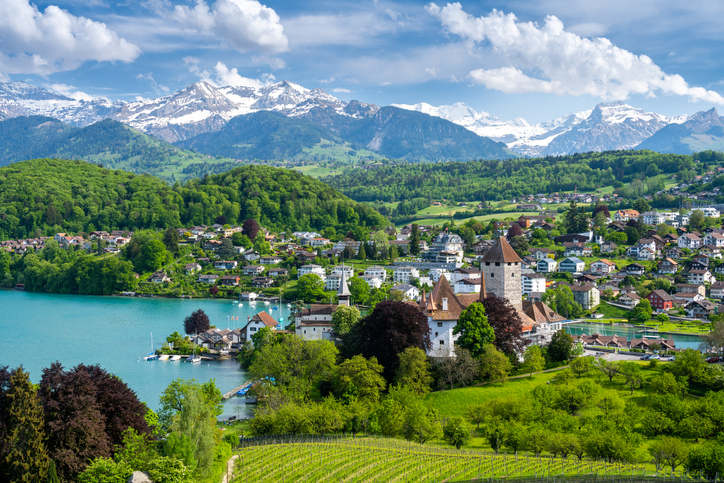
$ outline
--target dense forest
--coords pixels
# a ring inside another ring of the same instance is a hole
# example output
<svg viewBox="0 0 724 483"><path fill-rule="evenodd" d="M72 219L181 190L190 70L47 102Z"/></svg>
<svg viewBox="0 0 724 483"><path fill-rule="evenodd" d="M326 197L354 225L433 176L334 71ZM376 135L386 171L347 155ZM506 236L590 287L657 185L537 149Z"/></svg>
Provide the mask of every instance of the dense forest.
<svg viewBox="0 0 724 483"><path fill-rule="evenodd" d="M550 156L542 158L423 164L394 164L368 170L350 170L336 176L325 178L325 182L341 191L356 201L384 201L388 202L420 198L447 199L457 201L502 200L529 194L577 190L590 191L607 186L622 187L624 183L636 181L649 191L662 189L660 184L644 181L659 174L677 173L681 177L693 176L694 162L692 156L654 153L650 151L611 151L599 153L587 153L564 156ZM636 196L646 194L637 189Z"/></svg>
<svg viewBox="0 0 724 483"><path fill-rule="evenodd" d="M293 171L265 166L244 166L225 173L170 186L158 178L105 168L80 161L41 159L21 162L0 169L0 239L13 239L47 235L59 232L79 233L97 230L160 228L212 224L222 216L225 223L240 224L247 219L253 219L273 230L312 230L341 233L354 229L383 226L387 221L372 208L352 201L322 182Z"/></svg>

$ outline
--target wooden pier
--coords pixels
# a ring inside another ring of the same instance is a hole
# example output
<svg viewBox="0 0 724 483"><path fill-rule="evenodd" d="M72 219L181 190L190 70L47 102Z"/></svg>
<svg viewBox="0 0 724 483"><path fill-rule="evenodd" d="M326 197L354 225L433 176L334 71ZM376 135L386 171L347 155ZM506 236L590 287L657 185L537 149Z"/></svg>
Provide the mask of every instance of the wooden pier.
<svg viewBox="0 0 724 483"><path fill-rule="evenodd" d="M252 381L247 381L223 395L221 400L225 401L236 395L236 393L248 385L252 385Z"/></svg>

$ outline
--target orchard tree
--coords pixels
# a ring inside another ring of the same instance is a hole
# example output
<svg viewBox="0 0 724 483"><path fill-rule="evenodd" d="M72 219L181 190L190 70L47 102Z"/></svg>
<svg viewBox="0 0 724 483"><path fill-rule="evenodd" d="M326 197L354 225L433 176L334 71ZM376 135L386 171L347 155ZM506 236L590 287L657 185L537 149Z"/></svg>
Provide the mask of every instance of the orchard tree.
<svg viewBox="0 0 724 483"><path fill-rule="evenodd" d="M531 345L526 348L524 355L524 362L523 366L532 378L533 372L539 372L543 370L545 366L545 360L540 346L536 345Z"/></svg>
<svg viewBox="0 0 724 483"><path fill-rule="evenodd" d="M198 309L184 319L184 330L186 334L195 335L209 330L210 326L210 321L208 316L202 309Z"/></svg>
<svg viewBox="0 0 724 483"><path fill-rule="evenodd" d="M488 322L488 319L485 314L485 308L483 304L478 302L474 302L467 307L460 315L458 321L453 330L453 335L460 335L455 342L456 345L469 351L476 358L482 354L483 349L486 344L494 343L495 339L495 332Z"/></svg>
<svg viewBox="0 0 724 483"><path fill-rule="evenodd" d="M459 449L471 439L471 427L463 417L451 417L443 428L443 435L446 442L458 449Z"/></svg>
<svg viewBox="0 0 724 483"><path fill-rule="evenodd" d="M494 382L505 382L511 370L512 366L510 361L507 356L499 351L491 344L487 344L480 358L480 364L479 373L482 378Z"/></svg>
<svg viewBox="0 0 724 483"><path fill-rule="evenodd" d="M430 387L434 379L431 373L430 366L425 353L422 349L415 347L409 347L399 354L399 364L394 379L394 383L404 387L408 387L418 395L422 396L430 391Z"/></svg>

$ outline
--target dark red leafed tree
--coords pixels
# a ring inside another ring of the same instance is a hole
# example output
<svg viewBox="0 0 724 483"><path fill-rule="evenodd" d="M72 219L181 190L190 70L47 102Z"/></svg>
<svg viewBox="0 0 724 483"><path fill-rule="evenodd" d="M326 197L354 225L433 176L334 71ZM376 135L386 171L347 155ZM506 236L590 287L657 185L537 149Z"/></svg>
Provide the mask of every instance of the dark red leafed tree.
<svg viewBox="0 0 724 483"><path fill-rule="evenodd" d="M507 234L507 238L508 240L512 240L515 236L522 236L523 232L521 228L517 223L513 223L508 230Z"/></svg>
<svg viewBox="0 0 724 483"><path fill-rule="evenodd" d="M495 335L495 340L494 344L499 351L508 354L522 351L525 345L525 341L522 337L523 324L517 312L507 299L495 296L494 294L489 294L484 300L483 304L489 325L494 329Z"/></svg>
<svg viewBox="0 0 724 483"><path fill-rule="evenodd" d="M600 205L596 207L595 208L593 212L593 218L599 212L603 212L606 217L610 219L610 213L609 209L607 205Z"/></svg>
<svg viewBox="0 0 724 483"><path fill-rule="evenodd" d="M195 311L190 315L185 318L184 323L184 327L185 333L191 335L200 333L204 332L210 328L210 322L208 317L202 309L197 309L199 310Z"/></svg>
<svg viewBox="0 0 724 483"><path fill-rule="evenodd" d="M416 305L403 302L389 301L384 301L377 304L371 313L358 324L359 330L357 336L358 347L366 358L375 357L384 368L384 376L388 381L392 381L399 364L399 354L409 347L415 347L425 350L430 346L430 329L427 322L427 318Z"/></svg>
<svg viewBox="0 0 724 483"><path fill-rule="evenodd" d="M215 223L222 225L225 225L227 222L227 218L223 215L221 215L217 217L214 219Z"/></svg>
<svg viewBox="0 0 724 483"><path fill-rule="evenodd" d="M244 221L242 225L242 233L247 236L250 240L254 241L261 227L260 226L257 221L253 219L249 219Z"/></svg>

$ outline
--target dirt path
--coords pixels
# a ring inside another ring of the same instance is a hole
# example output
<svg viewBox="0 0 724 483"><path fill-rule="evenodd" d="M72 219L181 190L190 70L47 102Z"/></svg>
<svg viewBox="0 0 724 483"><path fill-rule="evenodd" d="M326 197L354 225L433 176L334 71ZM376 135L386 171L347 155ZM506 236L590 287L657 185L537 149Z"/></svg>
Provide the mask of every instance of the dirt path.
<svg viewBox="0 0 724 483"><path fill-rule="evenodd" d="M233 455L227 462L227 472L223 476L220 483L229 483L233 479L233 475L235 464L236 459L238 459L239 455Z"/></svg>

